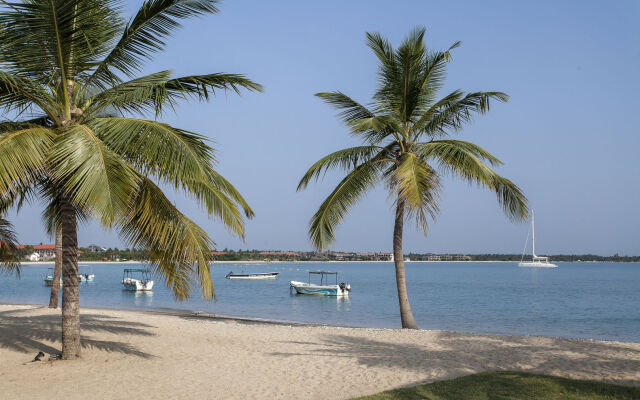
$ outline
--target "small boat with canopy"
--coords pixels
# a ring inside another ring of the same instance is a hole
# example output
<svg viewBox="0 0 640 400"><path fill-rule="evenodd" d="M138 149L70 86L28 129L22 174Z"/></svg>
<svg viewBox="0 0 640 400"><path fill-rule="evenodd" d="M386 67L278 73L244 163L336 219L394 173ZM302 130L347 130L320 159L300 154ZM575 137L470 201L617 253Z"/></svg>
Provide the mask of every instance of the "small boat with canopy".
<svg viewBox="0 0 640 400"><path fill-rule="evenodd" d="M134 269L124 269L122 283L125 290L138 291L151 291L155 282L151 278L151 271L147 268L136 268Z"/></svg>
<svg viewBox="0 0 640 400"><path fill-rule="evenodd" d="M95 276L93 273L92 268L90 268L90 273L85 270L82 270L84 271L78 273L78 282L93 282L95 278ZM81 265L78 267L88 267L85 265Z"/></svg>
<svg viewBox="0 0 640 400"><path fill-rule="evenodd" d="M44 275L43 280L46 286L53 286L53 275L54 269L52 268L48 268L47 273ZM59 286L62 287L63 285L62 277L60 277L59 280Z"/></svg>
<svg viewBox="0 0 640 400"><path fill-rule="evenodd" d="M309 271L309 277L307 283L296 281L290 281L290 287L295 289L298 294L324 295L327 296L348 296L352 286L343 282L339 284L337 278L338 273L329 271ZM320 284L315 284L311 283L312 277L319 277ZM335 278L335 284L329 284L330 277Z"/></svg>

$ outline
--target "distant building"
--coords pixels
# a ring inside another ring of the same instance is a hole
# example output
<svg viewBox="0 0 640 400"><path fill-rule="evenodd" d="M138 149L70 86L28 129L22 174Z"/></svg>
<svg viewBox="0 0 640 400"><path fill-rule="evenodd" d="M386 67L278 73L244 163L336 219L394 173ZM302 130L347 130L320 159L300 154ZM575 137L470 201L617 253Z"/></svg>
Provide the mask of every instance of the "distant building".
<svg viewBox="0 0 640 400"><path fill-rule="evenodd" d="M50 259L55 258L55 244L40 244L38 245L32 245L34 253L29 256L30 261L37 261ZM18 249L23 249L28 245L17 245ZM77 254L83 254L83 251L78 250ZM35 254L39 259L33 259Z"/></svg>
<svg viewBox="0 0 640 400"><path fill-rule="evenodd" d="M52 258L55 257L55 244L50 244L46 245L40 244L38 245L32 245L34 252L33 254L37 254L40 259ZM18 245L17 247L20 249L24 249L27 245ZM34 261L39 261L38 259Z"/></svg>
<svg viewBox="0 0 640 400"><path fill-rule="evenodd" d="M35 252L29 256L29 260L32 261L40 261L40 257L38 253Z"/></svg>
<svg viewBox="0 0 640 400"><path fill-rule="evenodd" d="M87 247L91 253L99 253L107 251L107 248L105 248L101 246L93 244Z"/></svg>
<svg viewBox="0 0 640 400"><path fill-rule="evenodd" d="M459 254L454 255L448 254L439 254L429 253L423 258L429 261L454 261L452 260L459 261L471 261L471 257L467 255Z"/></svg>

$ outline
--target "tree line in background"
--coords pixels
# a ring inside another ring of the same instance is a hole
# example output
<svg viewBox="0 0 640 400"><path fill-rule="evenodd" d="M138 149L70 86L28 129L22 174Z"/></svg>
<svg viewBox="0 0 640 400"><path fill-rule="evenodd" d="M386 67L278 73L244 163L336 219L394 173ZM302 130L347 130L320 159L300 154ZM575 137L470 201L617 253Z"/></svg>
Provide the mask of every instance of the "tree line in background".
<svg viewBox="0 0 640 400"><path fill-rule="evenodd" d="M225 248L221 251L212 253L214 261L319 261L390 261L390 253L380 252L338 252L328 251L324 252L310 251L287 251L252 249L244 249L234 250ZM438 261L442 262L455 261L501 261L520 262L522 254L501 254L497 253L475 254L446 253L416 253L412 252L404 255L405 260L416 261ZM144 249L128 248L124 249L112 248L107 248L103 251L95 251L89 247L79 247L78 261L100 261L109 262L138 261L143 262L148 259L148 254ZM615 254L611 256L606 256L591 254L556 254L548 256L554 261L561 262L640 262L640 256L632 256ZM27 261L34 250L33 246L27 245L17 250L21 260ZM52 257L42 261L52 261ZM435 260L433 256L441 258Z"/></svg>
<svg viewBox="0 0 640 400"><path fill-rule="evenodd" d="M223 251L214 253L214 258L218 261L323 261L389 261L389 253L376 252L372 253L350 252L330 252L280 251L251 249L239 250L224 249ZM510 261L517 262L521 261L522 254L446 254L424 253L408 253L403 256L412 261L429 261L429 257L437 256L443 257L447 256L451 258L438 260L443 262L452 261ZM560 262L589 262L593 261L604 262L640 262L640 256L621 256L617 254L610 256L604 256L588 254L580 255L549 255L552 260ZM462 260L456 260L458 256L466 257Z"/></svg>

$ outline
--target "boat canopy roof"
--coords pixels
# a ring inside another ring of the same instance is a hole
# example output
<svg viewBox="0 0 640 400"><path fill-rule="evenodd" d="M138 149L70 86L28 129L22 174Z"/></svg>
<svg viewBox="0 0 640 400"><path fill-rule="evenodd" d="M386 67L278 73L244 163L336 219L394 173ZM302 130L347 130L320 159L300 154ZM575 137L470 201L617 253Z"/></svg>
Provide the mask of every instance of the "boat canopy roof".
<svg viewBox="0 0 640 400"><path fill-rule="evenodd" d="M130 272L150 272L150 269L146 268L136 268L132 269L124 269L124 271L125 273Z"/></svg>
<svg viewBox="0 0 640 400"><path fill-rule="evenodd" d="M308 283L311 284L311 279L312 275L319 275L320 277L320 285L324 285L329 283L328 282L329 277L327 276L333 275L335 278L335 283L337 286L337 278L338 272L324 271L309 271L309 276Z"/></svg>

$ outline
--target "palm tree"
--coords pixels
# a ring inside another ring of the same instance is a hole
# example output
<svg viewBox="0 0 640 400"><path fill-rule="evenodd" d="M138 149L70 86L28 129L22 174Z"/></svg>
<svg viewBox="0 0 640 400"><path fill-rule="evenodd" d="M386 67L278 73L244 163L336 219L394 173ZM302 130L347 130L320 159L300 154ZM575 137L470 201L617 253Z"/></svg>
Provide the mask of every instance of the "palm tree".
<svg viewBox="0 0 640 400"><path fill-rule="evenodd" d="M179 101L191 98L206 100L217 91L261 91L261 86L241 75L220 73L175 77L168 70L135 77L149 59L165 46L164 40L186 19L217 12L216 0L146 0L134 17L126 23L120 15L121 6L118 0L24 0L5 4L0 12L0 108L13 118L0 123L0 196L2 209L29 198L38 197L50 202L44 214L49 226L61 228L63 292L62 299L62 350L64 360L80 356L80 335L77 266L77 223L84 218L96 219L104 228L117 228L123 240L133 247L144 249L156 273L163 277L177 299L188 297L195 279L199 282L203 298L210 299L214 293L209 271L213 241L201 228L177 209L157 185L167 185L190 196L212 217L219 219L234 234L244 238L244 218L252 218L253 211L235 188L214 169L214 152L204 136L144 117L149 114L157 118L163 111L172 110Z"/></svg>
<svg viewBox="0 0 640 400"><path fill-rule="evenodd" d="M362 140L362 145L337 151L322 158L310 167L299 183L298 190L304 189L313 178L317 179L332 167L344 170L347 174L321 205L310 221L309 236L316 249L326 248L334 239L334 230L348 211L365 192L380 182L384 182L395 205L395 223L393 237L393 251L395 263L397 291L403 328L417 328L407 294L402 245L403 226L405 219L415 219L426 235L428 217L433 218L438 214L438 194L440 190L440 174L449 173L494 191L506 214L513 219L524 219L527 215L526 199L518 187L498 174L490 167L502 164L499 160L480 147L470 142L447 138L469 122L474 113L483 114L489 110L490 99L506 102L509 96L500 92L484 92L464 93L458 89L438 100L436 96L444 81L446 64L450 61L450 51L459 46L458 41L446 51L429 51L424 42L424 27L413 30L396 50L378 33L367 33L367 44L379 60L377 89L368 108L339 91L315 94L340 111L339 115L354 136Z"/></svg>

